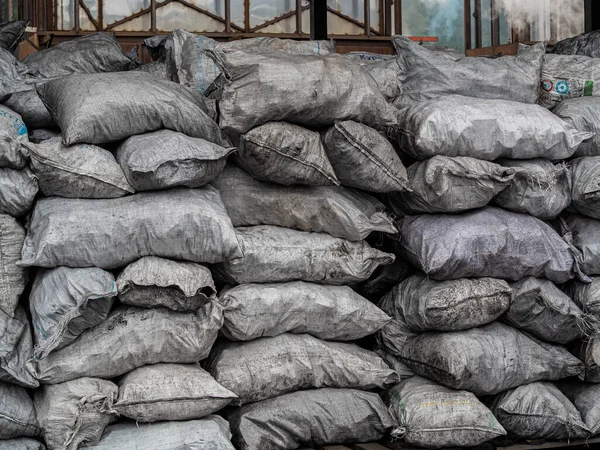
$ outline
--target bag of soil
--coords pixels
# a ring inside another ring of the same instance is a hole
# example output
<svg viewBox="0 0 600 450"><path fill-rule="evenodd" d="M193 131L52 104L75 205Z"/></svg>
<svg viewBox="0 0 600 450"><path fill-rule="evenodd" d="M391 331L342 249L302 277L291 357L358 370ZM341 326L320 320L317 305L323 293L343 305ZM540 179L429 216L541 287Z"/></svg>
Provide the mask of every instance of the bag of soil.
<svg viewBox="0 0 600 450"><path fill-rule="evenodd" d="M50 270L40 270L37 274L29 297L29 301L35 340L34 355L38 358L43 358L50 352L61 349L76 340L82 332L99 324L107 318L117 294L116 284L113 275L99 268L92 268L76 269L65 267L60 267Z"/></svg>
<svg viewBox="0 0 600 450"><path fill-rule="evenodd" d="M579 131L570 124L539 105L526 104L505 100L489 100L452 95L401 108L398 112L398 126L392 130L401 150L416 160L424 160L437 155L450 156L465 156L492 161L502 158L513 159L526 159L543 158L554 161L570 158L583 142L593 137L592 133Z"/></svg>
<svg viewBox="0 0 600 450"><path fill-rule="evenodd" d="M239 152L236 156L236 162L256 179L288 186L298 184L314 186L340 185L321 142L319 134L299 126L284 122L271 122L252 129L241 137Z"/></svg>
<svg viewBox="0 0 600 450"><path fill-rule="evenodd" d="M403 433L404 440L407 444L432 449L451 447L476 447L485 442L507 434L489 409L480 402L475 395L468 391L451 389L419 376L415 376L391 388L386 394L389 398L390 409L398 422Z"/></svg>
<svg viewBox="0 0 600 450"><path fill-rule="evenodd" d="M210 375L197 364L155 364L134 369L119 380L119 395L112 407L122 416L130 418L137 422L182 421L202 418L222 409L238 397L217 383Z"/></svg>
<svg viewBox="0 0 600 450"><path fill-rule="evenodd" d="M403 348L402 360L419 375L429 378L451 388L468 390L479 396L496 394L514 387L540 380L554 380L580 375L584 369L584 364L563 347L547 343L499 322L495 322L483 327L464 331L443 333L427 332L409 340Z"/></svg>
<svg viewBox="0 0 600 450"><path fill-rule="evenodd" d="M365 241L353 242L331 236L324 233L311 233L272 226L239 227L235 230L244 257L224 262L213 267L214 276L226 282L237 284L279 282L299 280L326 284L343 285L367 280L378 266L393 263L395 256L370 247Z"/></svg>
<svg viewBox="0 0 600 450"><path fill-rule="evenodd" d="M144 256L156 256L190 261L215 263L242 255L234 229L217 190L209 186L198 189L181 188L143 193L115 199L91 200L83 199L45 198L37 202L28 224L28 233L23 248L21 266L56 267L62 265L73 267L98 267L106 269L122 267Z"/></svg>
<svg viewBox="0 0 600 450"><path fill-rule="evenodd" d="M278 336L265 338L243 343L221 342L216 345L205 366L217 382L237 395L241 404L257 402L299 390L326 387L370 390L388 387L398 382L398 375L388 367L386 363L373 352L363 349L354 344L323 341L307 334L283 334Z"/></svg>
<svg viewBox="0 0 600 450"><path fill-rule="evenodd" d="M502 393L495 398L490 408L498 420L506 430L509 438L516 439L544 439L559 440L582 439L592 436L577 409L561 391L554 384L547 382L534 382Z"/></svg>
<svg viewBox="0 0 600 450"><path fill-rule="evenodd" d="M226 147L230 146L229 140L223 135L215 121L217 116L214 101L207 99L188 88L166 80L160 80L147 73L131 71L125 72L75 75L51 81L37 86L37 91L55 121L61 128L65 145L71 145L79 143L100 144L123 140L131 136L165 128L181 132L189 136L204 139Z"/></svg>
<svg viewBox="0 0 600 450"><path fill-rule="evenodd" d="M146 256L129 265L122 271L117 280L117 286L121 303L134 306L150 308L163 306L174 311L196 311L216 296L216 289L209 269L199 264L188 262L176 261L150 256Z"/></svg>
<svg viewBox="0 0 600 450"><path fill-rule="evenodd" d="M79 144L67 147L62 142L61 137L55 137L36 144L27 143L22 146L23 153L30 159L30 165L38 180L40 189L45 196L56 196L70 198L89 198L96 199L121 197L136 191L129 184L121 168L111 152L95 145Z"/></svg>
<svg viewBox="0 0 600 450"><path fill-rule="evenodd" d="M228 416L235 442L240 450L286 450L309 446L318 447L330 444L337 444L378 441L397 426L390 416L385 405L377 394L349 389L337 389L323 388L292 393L242 407L235 410Z"/></svg>
<svg viewBox="0 0 600 450"><path fill-rule="evenodd" d="M577 268L571 248L554 229L540 220L528 215L509 212L496 207L487 207L480 210L459 215L431 215L407 216L400 220L398 250L403 257L434 279L441 280L475 277L489 277L513 280L519 280L527 276L544 277L556 283L563 283L574 277Z"/></svg>
<svg viewBox="0 0 600 450"><path fill-rule="evenodd" d="M413 192L402 192L391 194L386 198L387 202L398 215L430 213L446 213L459 212L484 207L498 194L509 186L515 176L515 170L511 168L506 168L497 164L468 157L455 157L435 156L431 159L415 163L408 168L408 180Z"/></svg>
<svg viewBox="0 0 600 450"><path fill-rule="evenodd" d="M114 383L96 378L89 378L85 377L55 385L45 385L36 390L34 397L34 402L45 441L50 449L77 450L80 446L97 444L106 426L117 420L118 414L110 408L118 393L118 388Z"/></svg>
<svg viewBox="0 0 600 450"><path fill-rule="evenodd" d="M227 157L233 152L234 148L226 148L203 139L190 137L167 129L130 137L117 149L116 158L129 182L137 191L157 190L180 186L195 188L209 183L219 176L225 166Z"/></svg>
<svg viewBox="0 0 600 450"><path fill-rule="evenodd" d="M391 218L386 214L384 205L374 198L360 191L331 186L295 186L285 187L256 180L243 170L230 164L212 185L217 188L234 226L274 225L282 227L327 234L352 241L359 241L367 238L372 232L398 233Z"/></svg>
<svg viewBox="0 0 600 450"><path fill-rule="evenodd" d="M390 321L389 317L372 303L359 295L348 286L332 286L296 281L284 283L248 284L232 287L221 293L218 300L224 307L224 326L221 331L228 339L236 341L247 341L264 337L273 337L284 333L309 334L320 339L334 341L353 341L375 333Z"/></svg>
<svg viewBox="0 0 600 450"><path fill-rule="evenodd" d="M350 121L337 122L337 123L323 134L322 138L326 149L327 155L339 180L342 185L380 193L404 191L410 191L411 187L408 182L406 169L390 142L376 130L358 122Z"/></svg>
<svg viewBox="0 0 600 450"><path fill-rule="evenodd" d="M22 387L0 381L0 443L5 439L10 439L23 436L36 436L40 434L40 430L33 402L26 390Z"/></svg>
<svg viewBox="0 0 600 450"><path fill-rule="evenodd" d="M562 163L556 164L544 159L535 159L533 160L500 160L496 162L506 168L515 170L515 176L509 185L493 199L495 204L510 211L529 214L543 220L555 219L560 213L571 204L571 174L568 166Z"/></svg>
<svg viewBox="0 0 600 450"><path fill-rule="evenodd" d="M52 353L38 362L37 378L45 384L55 384L88 376L107 378L114 378L143 365L161 363L190 363L197 362L207 357L221 327L223 322L221 307L211 303L194 313L177 313L164 308L145 309L130 307L121 307L112 312L105 321L95 327L84 332L70 345Z"/></svg>

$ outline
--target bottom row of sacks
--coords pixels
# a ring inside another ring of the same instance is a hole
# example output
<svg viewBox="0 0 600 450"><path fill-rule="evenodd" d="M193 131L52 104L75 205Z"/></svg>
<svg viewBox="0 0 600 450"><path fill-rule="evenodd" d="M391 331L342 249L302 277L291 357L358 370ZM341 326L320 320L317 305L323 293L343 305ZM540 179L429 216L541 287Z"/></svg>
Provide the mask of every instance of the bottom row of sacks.
<svg viewBox="0 0 600 450"><path fill-rule="evenodd" d="M600 432L600 385L569 379L556 382L539 381L514 388L493 396L479 398L469 391L452 389L420 376L408 378L384 392L383 399L377 393L354 389L326 388L298 391L235 407L237 396L219 384L197 364L157 364L137 369L122 378L118 386L110 381L88 377L43 387L35 393L33 402L23 387L0 382L0 407L9 413L0 416L0 446L0 450L44 450L44 445L32 438L43 433L48 449L153 450L201 449L206 450L284 450L327 445L402 439L409 444L425 448L476 447L492 439L499 443L522 439L585 439ZM125 398L114 401L124 388Z"/></svg>

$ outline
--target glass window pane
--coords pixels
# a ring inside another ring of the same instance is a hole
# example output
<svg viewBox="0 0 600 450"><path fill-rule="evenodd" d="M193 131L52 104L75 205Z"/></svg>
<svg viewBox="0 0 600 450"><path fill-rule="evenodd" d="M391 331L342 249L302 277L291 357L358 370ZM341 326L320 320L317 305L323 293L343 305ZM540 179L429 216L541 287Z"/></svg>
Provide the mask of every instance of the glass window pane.
<svg viewBox="0 0 600 450"><path fill-rule="evenodd" d="M74 28L74 0L57 0L57 29L66 31Z"/></svg>
<svg viewBox="0 0 600 450"><path fill-rule="evenodd" d="M109 25L117 21L119 21L142 10L150 7L150 0L121 0L117 2L113 1L103 1L103 12L105 25ZM144 30L136 30L140 32Z"/></svg>
<svg viewBox="0 0 600 450"><path fill-rule="evenodd" d="M491 26L492 17L491 8L491 0L482 0L481 12L482 18L482 47L488 47L492 45Z"/></svg>
<svg viewBox="0 0 600 450"><path fill-rule="evenodd" d="M230 0L230 6L231 22L243 28L245 23L245 15L244 0Z"/></svg>
<svg viewBox="0 0 600 450"><path fill-rule="evenodd" d="M226 29L224 22L217 20L175 1L157 9L157 29L161 31L171 31L178 28L181 28L191 32L222 32Z"/></svg>
<svg viewBox="0 0 600 450"><path fill-rule="evenodd" d="M364 23L364 0L328 0L328 6L333 9L347 16Z"/></svg>
<svg viewBox="0 0 600 450"><path fill-rule="evenodd" d="M448 0L431 2L431 0L403 0L403 17L402 29L404 35L413 36L422 36L437 37L440 41L436 44L451 47L463 52L465 51L464 34L464 4L463 0Z"/></svg>
<svg viewBox="0 0 600 450"><path fill-rule="evenodd" d="M295 9L295 0L250 0L250 25L252 28L262 24L291 11Z"/></svg>

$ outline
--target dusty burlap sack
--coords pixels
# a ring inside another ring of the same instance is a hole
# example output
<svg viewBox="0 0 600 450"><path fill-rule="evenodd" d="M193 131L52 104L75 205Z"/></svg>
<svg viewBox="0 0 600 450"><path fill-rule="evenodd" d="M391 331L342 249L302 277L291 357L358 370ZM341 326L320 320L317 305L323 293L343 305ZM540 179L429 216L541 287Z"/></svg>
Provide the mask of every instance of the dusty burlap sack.
<svg viewBox="0 0 600 450"><path fill-rule="evenodd" d="M197 364L155 364L135 369L124 376L119 382L119 395L113 407L120 415L141 422L176 421L199 419L220 410L238 397L219 384L204 370Z"/></svg>
<svg viewBox="0 0 600 450"><path fill-rule="evenodd" d="M252 283L281 282L298 280L337 285L351 284L368 279L378 266L388 264L395 260L395 256L370 247L365 241L353 242L331 236L324 233L310 233L272 226L236 227L236 234L244 256L212 267L215 277L231 283L239 284Z"/></svg>
<svg viewBox="0 0 600 450"><path fill-rule="evenodd" d="M242 404L257 402L302 389L329 387L336 388L351 388L369 390L388 387L398 382L398 375L388 367L386 363L373 352L363 349L354 344L323 341L306 334L283 334L278 336L265 338L243 343L219 342L212 352L206 367L217 382L237 395Z"/></svg>

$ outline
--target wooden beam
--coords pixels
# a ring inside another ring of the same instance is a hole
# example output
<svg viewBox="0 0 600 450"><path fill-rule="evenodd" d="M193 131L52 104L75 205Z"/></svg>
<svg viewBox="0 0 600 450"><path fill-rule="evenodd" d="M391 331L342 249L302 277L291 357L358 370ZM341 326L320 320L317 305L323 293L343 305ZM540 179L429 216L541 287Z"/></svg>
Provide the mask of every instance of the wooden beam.
<svg viewBox="0 0 600 450"><path fill-rule="evenodd" d="M310 12L311 26L310 35L312 40L327 40L328 35L327 13L328 9L326 0L315 0L310 2Z"/></svg>
<svg viewBox="0 0 600 450"><path fill-rule="evenodd" d="M150 12L151 20L151 31L156 34L157 29L157 25L156 4L156 0L151 0Z"/></svg>
<svg viewBox="0 0 600 450"><path fill-rule="evenodd" d="M371 35L370 18L370 0L364 0L364 27L366 37Z"/></svg>
<svg viewBox="0 0 600 450"><path fill-rule="evenodd" d="M296 31L298 34L302 34L302 14L304 9L302 7L302 0L296 0Z"/></svg>
<svg viewBox="0 0 600 450"><path fill-rule="evenodd" d="M472 48L472 42L471 11L471 0L464 0L464 33L465 47L467 50Z"/></svg>
<svg viewBox="0 0 600 450"><path fill-rule="evenodd" d="M475 44L476 48L482 48L482 23L481 0L474 0L474 4L475 8L473 15L475 19Z"/></svg>
<svg viewBox="0 0 600 450"><path fill-rule="evenodd" d="M81 1L77 0L74 3L74 22L75 30L78 34L81 30L80 23L80 2Z"/></svg>
<svg viewBox="0 0 600 450"><path fill-rule="evenodd" d="M392 35L392 15L391 11L392 5L392 0L384 0L384 12L383 16L384 18L383 31L383 35L390 36Z"/></svg>
<svg viewBox="0 0 600 450"><path fill-rule="evenodd" d="M244 22L244 32L249 32L251 31L250 26L250 0L244 0L245 21Z"/></svg>
<svg viewBox="0 0 600 450"><path fill-rule="evenodd" d="M98 4L98 16L96 26L99 31L103 30L104 25L103 8L104 4L104 0L97 0Z"/></svg>
<svg viewBox="0 0 600 450"><path fill-rule="evenodd" d="M402 13L402 0L394 0L394 13L395 17L394 32L395 34L400 35L402 34L402 22L403 18Z"/></svg>

